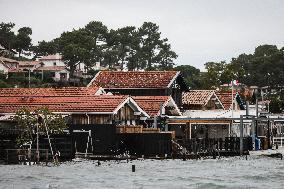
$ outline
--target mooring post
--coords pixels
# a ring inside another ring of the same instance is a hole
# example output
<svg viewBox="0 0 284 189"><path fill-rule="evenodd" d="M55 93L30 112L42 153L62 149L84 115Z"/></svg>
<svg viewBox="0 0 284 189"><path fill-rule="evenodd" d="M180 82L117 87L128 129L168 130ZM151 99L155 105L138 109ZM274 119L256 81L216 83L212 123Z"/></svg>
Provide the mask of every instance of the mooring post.
<svg viewBox="0 0 284 189"><path fill-rule="evenodd" d="M9 159L8 150L6 148L6 159L8 165L9 163Z"/></svg>
<svg viewBox="0 0 284 189"><path fill-rule="evenodd" d="M45 153L46 159L46 167L48 164L48 150L47 148Z"/></svg>
<svg viewBox="0 0 284 189"><path fill-rule="evenodd" d="M213 152L213 159L216 159L216 154L214 149Z"/></svg>
<svg viewBox="0 0 284 189"><path fill-rule="evenodd" d="M186 148L184 147L182 147L182 157L183 161L186 161Z"/></svg>
<svg viewBox="0 0 284 189"><path fill-rule="evenodd" d="M240 115L240 155L243 155L243 115Z"/></svg>
<svg viewBox="0 0 284 189"><path fill-rule="evenodd" d="M31 149L29 147L28 152L28 160L30 166L31 164Z"/></svg>
<svg viewBox="0 0 284 189"><path fill-rule="evenodd" d="M135 165L132 165L132 172L135 172Z"/></svg>

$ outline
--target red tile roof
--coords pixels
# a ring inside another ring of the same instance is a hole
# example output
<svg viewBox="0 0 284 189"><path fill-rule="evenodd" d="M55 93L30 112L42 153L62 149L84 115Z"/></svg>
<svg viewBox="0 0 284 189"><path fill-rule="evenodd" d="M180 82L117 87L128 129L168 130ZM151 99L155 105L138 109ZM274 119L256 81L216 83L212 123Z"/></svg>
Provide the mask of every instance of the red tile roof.
<svg viewBox="0 0 284 189"><path fill-rule="evenodd" d="M99 89L99 87L64 87L62 88L0 88L0 96L3 97L32 97L39 96L37 97L43 96L41 97L50 96L56 97L63 96L75 97L78 96L92 96L96 94L96 93Z"/></svg>
<svg viewBox="0 0 284 189"><path fill-rule="evenodd" d="M105 114L113 112L126 100L127 100L128 96L100 95L95 96L91 96L71 97L51 97L53 96L45 97L0 97L0 113L14 113L21 108L26 108L31 111L33 111L43 107L47 107L50 111L54 112L71 113L69 112L78 113L86 113L84 112L93 113L98 113Z"/></svg>
<svg viewBox="0 0 284 189"><path fill-rule="evenodd" d="M55 54L51 55L44 56L38 60L41 60L39 61L50 60L61 60L62 58L62 56L58 54Z"/></svg>
<svg viewBox="0 0 284 189"><path fill-rule="evenodd" d="M210 97L214 94L214 90L191 90L188 92L183 93L182 98L182 104L191 105L203 105L207 104L208 100L210 100Z"/></svg>
<svg viewBox="0 0 284 189"><path fill-rule="evenodd" d="M162 104L164 105L170 98L170 96L135 96L133 97L132 97L135 101L145 112L151 116L159 115L161 103Z"/></svg>
<svg viewBox="0 0 284 189"><path fill-rule="evenodd" d="M223 105L225 110L229 110L231 108L232 102L232 92L216 92L217 97L218 97ZM233 92L233 97L235 98L237 93L235 92Z"/></svg>
<svg viewBox="0 0 284 189"><path fill-rule="evenodd" d="M16 60L3 57L0 57L0 61L12 63L17 63L20 62Z"/></svg>
<svg viewBox="0 0 284 189"><path fill-rule="evenodd" d="M31 66L38 65L42 63L41 61L19 61L19 66Z"/></svg>
<svg viewBox="0 0 284 189"><path fill-rule="evenodd" d="M104 88L168 88L172 83L179 73L178 71L100 71L96 76L90 83L88 86L100 86Z"/></svg>

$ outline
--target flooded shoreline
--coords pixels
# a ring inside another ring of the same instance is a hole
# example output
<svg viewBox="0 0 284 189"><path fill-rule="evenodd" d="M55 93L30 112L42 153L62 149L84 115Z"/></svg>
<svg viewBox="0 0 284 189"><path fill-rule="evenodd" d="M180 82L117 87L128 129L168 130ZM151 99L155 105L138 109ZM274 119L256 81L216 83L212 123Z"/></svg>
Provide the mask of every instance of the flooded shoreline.
<svg viewBox="0 0 284 189"><path fill-rule="evenodd" d="M96 161L92 161L88 160L80 162L76 162L72 161L63 163L59 166L50 166L4 165L0 165L0 188L22 188L26 189L63 188L267 188L283 188L284 182L284 161L278 159L262 157L249 157L247 161L244 157L234 157L230 158L199 160L189 160L185 161L179 160L136 160L127 162L125 161L103 161L99 167ZM131 168L132 164L136 166L136 172L132 172Z"/></svg>

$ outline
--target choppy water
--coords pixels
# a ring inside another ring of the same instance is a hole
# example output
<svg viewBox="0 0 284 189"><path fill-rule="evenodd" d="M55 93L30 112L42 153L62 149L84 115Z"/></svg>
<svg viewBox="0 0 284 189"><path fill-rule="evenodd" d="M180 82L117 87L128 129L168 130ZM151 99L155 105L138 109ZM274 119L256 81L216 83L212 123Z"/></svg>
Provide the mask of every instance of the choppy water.
<svg viewBox="0 0 284 189"><path fill-rule="evenodd" d="M101 166L97 166L97 161L69 162L64 163L59 166L52 166L48 167L44 166L8 165L0 165L0 188L18 189L67 188L161 188L240 188L284 188L284 160L269 158L256 158L248 157L248 161L243 157L235 157L233 158L226 158L214 160L190 160L186 161L178 160L137 160L129 162L122 161L118 162L114 161L102 162ZM136 167L136 172L130 171L133 163Z"/></svg>

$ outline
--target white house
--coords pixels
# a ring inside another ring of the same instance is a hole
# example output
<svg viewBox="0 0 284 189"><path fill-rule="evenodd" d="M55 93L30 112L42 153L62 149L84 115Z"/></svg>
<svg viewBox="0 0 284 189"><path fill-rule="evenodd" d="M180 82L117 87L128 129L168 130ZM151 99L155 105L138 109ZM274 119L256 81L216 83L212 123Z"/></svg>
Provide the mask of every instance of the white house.
<svg viewBox="0 0 284 189"><path fill-rule="evenodd" d="M3 73L7 74L9 72L19 72L22 70L19 70L19 62L16 60L11 59L3 57L0 57L0 64L1 62L0 71L1 69ZM8 72L7 70L8 68Z"/></svg>
<svg viewBox="0 0 284 189"><path fill-rule="evenodd" d="M58 66L65 66L66 68L66 65L63 60L61 55L58 53L56 53L56 54L44 56L44 57L38 59L39 61L43 63L45 67ZM85 64L83 63L79 63L76 68L76 71L79 72L86 73L86 71Z"/></svg>
<svg viewBox="0 0 284 189"><path fill-rule="evenodd" d="M0 61L0 73L4 74L8 74L9 69L5 64Z"/></svg>
<svg viewBox="0 0 284 189"><path fill-rule="evenodd" d="M56 53L56 54L44 56L44 57L37 59L45 64L43 65L47 67L54 66L65 66L63 59L62 61L62 56L58 53Z"/></svg>
<svg viewBox="0 0 284 189"><path fill-rule="evenodd" d="M68 81L69 79L69 71L64 67L66 66L43 66L45 67L40 67L34 70L37 71L43 74L48 72L52 74L52 78L56 81Z"/></svg>
<svg viewBox="0 0 284 189"><path fill-rule="evenodd" d="M19 61L19 69L24 70L30 70L32 72L36 69L40 67L44 66L44 63L40 61Z"/></svg>

